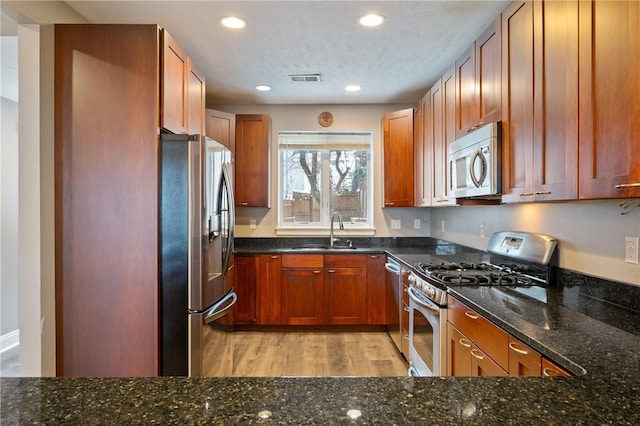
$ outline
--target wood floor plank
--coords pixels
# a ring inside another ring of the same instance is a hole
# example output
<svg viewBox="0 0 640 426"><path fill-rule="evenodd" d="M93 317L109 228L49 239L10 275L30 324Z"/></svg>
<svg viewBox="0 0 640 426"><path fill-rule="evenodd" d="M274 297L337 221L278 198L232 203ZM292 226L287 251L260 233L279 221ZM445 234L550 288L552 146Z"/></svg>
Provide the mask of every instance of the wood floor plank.
<svg viewBox="0 0 640 426"><path fill-rule="evenodd" d="M362 376L367 377L406 376L408 364L397 351L387 333L379 331L364 332L306 331L267 332L263 331L237 331L226 335L225 339L230 347L224 351L223 359L231 360L224 366L217 366L210 368L207 374L213 376L254 377L306 376L316 377L327 376Z"/></svg>

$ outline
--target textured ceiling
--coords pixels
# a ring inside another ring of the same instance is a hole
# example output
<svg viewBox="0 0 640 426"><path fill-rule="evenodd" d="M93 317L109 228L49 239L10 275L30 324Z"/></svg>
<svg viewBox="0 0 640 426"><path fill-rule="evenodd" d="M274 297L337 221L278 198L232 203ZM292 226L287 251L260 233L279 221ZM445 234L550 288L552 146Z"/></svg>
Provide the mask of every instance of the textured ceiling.
<svg viewBox="0 0 640 426"><path fill-rule="evenodd" d="M224 104L331 104L416 102L421 96L506 6L508 1L208 1L66 1L70 6L92 23L156 23L167 29L192 58L205 75L207 87L207 105ZM380 13L388 19L382 27L365 29L358 24L358 17L370 12ZM244 19L248 24L243 30L227 30L220 25L219 20L226 15L235 15ZM321 73L323 81L316 83L292 83L287 76L295 73ZM349 84L360 84L361 92L347 93L343 88ZM259 84L268 84L274 89L269 92L257 92L254 87Z"/></svg>

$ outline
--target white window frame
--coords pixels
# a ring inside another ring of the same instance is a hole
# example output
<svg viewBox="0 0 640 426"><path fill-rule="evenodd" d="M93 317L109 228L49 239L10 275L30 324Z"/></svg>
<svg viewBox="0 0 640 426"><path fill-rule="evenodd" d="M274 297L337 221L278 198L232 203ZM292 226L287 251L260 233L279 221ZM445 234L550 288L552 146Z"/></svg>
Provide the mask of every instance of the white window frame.
<svg viewBox="0 0 640 426"><path fill-rule="evenodd" d="M329 218L331 213L329 209L330 197L322 197L321 206L320 223L314 223L308 224L284 222L283 216L284 212L283 203L284 190L283 173L283 153L281 149L283 136L292 136L311 137L315 135L331 137L346 135L353 135L364 136L368 138L369 164L367 169L369 193L367 209L368 213L368 223L356 224L345 222L343 231L339 231L337 224L333 224L335 235L366 236L375 235L373 206L374 202L374 131L341 131L337 132L319 131L278 131L278 165L277 169L278 189L277 215L278 221L276 228L276 235L317 236L324 236L329 234L330 225ZM330 184L328 179L322 179L320 183L320 191L325 194L330 190ZM321 163L323 177L329 173L330 162L324 159Z"/></svg>

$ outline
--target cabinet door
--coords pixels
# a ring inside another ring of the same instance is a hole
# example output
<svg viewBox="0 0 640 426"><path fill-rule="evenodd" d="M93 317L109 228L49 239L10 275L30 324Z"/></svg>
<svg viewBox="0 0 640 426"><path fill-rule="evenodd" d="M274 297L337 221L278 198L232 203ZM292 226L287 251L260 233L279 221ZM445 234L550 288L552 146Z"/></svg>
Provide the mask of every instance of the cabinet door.
<svg viewBox="0 0 640 426"><path fill-rule="evenodd" d="M640 126L640 80L638 73L640 66L640 2L635 1L617 2L595 1L581 1L579 5L580 27L580 112L579 199L630 197L640 197L640 144L638 140L638 130Z"/></svg>
<svg viewBox="0 0 640 426"><path fill-rule="evenodd" d="M502 180L503 202L533 201L533 150L535 122L534 117L534 98L535 94L534 67L534 49L533 2L514 2L503 11L502 30L502 60L503 72L502 107L503 111L502 134L503 165Z"/></svg>
<svg viewBox="0 0 640 426"><path fill-rule="evenodd" d="M205 109L205 123L206 127L205 134L228 148L232 154L232 164L235 160L235 136L236 118L235 114L209 109Z"/></svg>
<svg viewBox="0 0 640 426"><path fill-rule="evenodd" d="M471 350L471 364L472 376L489 376L493 377L500 376L508 376L507 372L503 369L487 355L477 347L473 347Z"/></svg>
<svg viewBox="0 0 640 426"><path fill-rule="evenodd" d="M425 201L423 197L426 182L424 178L424 146L423 123L423 104L421 99L417 108L414 113L414 128L413 132L414 138L414 191L415 189L414 202L414 206L423 206Z"/></svg>
<svg viewBox="0 0 640 426"><path fill-rule="evenodd" d="M204 118L205 96L205 81L204 76L196 67L192 60L188 57L187 89L188 93L187 108L187 132L190 134L204 134L205 130Z"/></svg>
<svg viewBox="0 0 640 426"><path fill-rule="evenodd" d="M536 351L516 339L512 338L509 341L509 367L508 371L510 376L540 376L541 372L542 356Z"/></svg>
<svg viewBox="0 0 640 426"><path fill-rule="evenodd" d="M414 207L414 160L413 137L413 125L414 113L413 108L403 110L385 114L383 118L383 134L384 190L384 207Z"/></svg>
<svg viewBox="0 0 640 426"><path fill-rule="evenodd" d="M366 295L367 323L373 325L383 325L387 323L387 294L388 292L386 279L385 258L384 254L373 254L367 256L366 271L366 280L367 284Z"/></svg>
<svg viewBox="0 0 640 426"><path fill-rule="evenodd" d="M535 200L569 200L577 198L578 152L578 3L573 1L533 2L534 17L535 81L534 111L535 116L533 170L533 195Z"/></svg>
<svg viewBox="0 0 640 426"><path fill-rule="evenodd" d="M235 256L234 260L235 278L234 287L238 300L234 308L233 315L234 324L252 324L256 322L256 275L257 257L249 256Z"/></svg>
<svg viewBox="0 0 640 426"><path fill-rule="evenodd" d="M509 202L576 199L577 193L578 93L577 89L578 73L578 6L576 2L529 2L514 4L505 10L503 32L504 63L503 136L503 201Z"/></svg>
<svg viewBox="0 0 640 426"><path fill-rule="evenodd" d="M501 59L502 46L501 31L501 14L494 21L475 42L475 82L476 92L475 99L476 105L475 110L477 115L474 125L480 125L486 123L498 121L501 119L502 102L501 93L502 78Z"/></svg>
<svg viewBox="0 0 640 426"><path fill-rule="evenodd" d="M447 371L449 376L457 377L466 376L471 376L471 352L472 346L471 341L456 329L451 323L447 323Z"/></svg>
<svg viewBox="0 0 640 426"><path fill-rule="evenodd" d="M163 45L162 68L162 85L161 126L173 133L187 133L187 91L188 59L186 54L165 29L162 32Z"/></svg>
<svg viewBox="0 0 640 426"><path fill-rule="evenodd" d="M326 323L334 325L342 324L359 325L366 324L366 294L367 290L366 281L367 276L365 268L326 268L324 276L325 310L326 314Z"/></svg>
<svg viewBox="0 0 640 426"><path fill-rule="evenodd" d="M562 368L553 362L543 357L542 360L542 377L568 377L572 375L572 374Z"/></svg>
<svg viewBox="0 0 640 426"><path fill-rule="evenodd" d="M264 254L259 256L259 273L257 277L257 299L256 303L257 313L257 322L261 325L275 325L282 324L282 312L281 267L281 255Z"/></svg>
<svg viewBox="0 0 640 426"><path fill-rule="evenodd" d="M282 269L281 273L282 289L282 319L284 324L293 325L318 325L324 323L324 302L323 279L323 270L319 268L317 269Z"/></svg>
<svg viewBox="0 0 640 426"><path fill-rule="evenodd" d="M457 137L465 136L477 123L479 114L477 110L478 103L476 96L476 75L475 52L475 41L461 56L455 63L456 81L456 92L457 114L455 120L456 125L455 129Z"/></svg>
<svg viewBox="0 0 640 426"><path fill-rule="evenodd" d="M433 161L433 136L432 121L431 98L431 91L428 91L421 100L421 112L420 117L422 121L420 128L420 134L416 140L416 169L415 173L416 185L416 206L427 207L432 205L432 193Z"/></svg>
<svg viewBox="0 0 640 426"><path fill-rule="evenodd" d="M235 205L245 207L263 207L270 208L270 166L271 162L270 153L270 119L268 115L236 115L235 188Z"/></svg>
<svg viewBox="0 0 640 426"><path fill-rule="evenodd" d="M448 143L455 141L455 77L454 66L431 88L431 135L432 149L431 153L433 170L431 191L433 207L438 207L454 205L456 200L452 197L449 188Z"/></svg>

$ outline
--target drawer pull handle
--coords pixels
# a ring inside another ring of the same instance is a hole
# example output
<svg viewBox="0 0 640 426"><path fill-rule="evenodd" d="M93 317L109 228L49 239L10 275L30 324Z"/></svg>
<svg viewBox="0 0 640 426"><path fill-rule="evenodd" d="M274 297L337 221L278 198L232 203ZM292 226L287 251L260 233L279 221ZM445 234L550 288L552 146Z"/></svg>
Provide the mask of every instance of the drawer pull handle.
<svg viewBox="0 0 640 426"><path fill-rule="evenodd" d="M242 201L241 206L248 206L249 203L247 202L243 202Z"/></svg>
<svg viewBox="0 0 640 426"><path fill-rule="evenodd" d="M403 306L403 310L407 312L411 311L410 310L409 308L405 306L404 308Z"/></svg>
<svg viewBox="0 0 640 426"><path fill-rule="evenodd" d="M471 355L480 360L483 360L484 358L480 352L475 349L471 349Z"/></svg>
<svg viewBox="0 0 640 426"><path fill-rule="evenodd" d="M465 347L469 348L471 347L471 343L468 340L464 339L460 339L459 341L460 345L464 346Z"/></svg>
<svg viewBox="0 0 640 426"><path fill-rule="evenodd" d="M537 191L533 194L538 195L547 195L551 194L551 191Z"/></svg>
<svg viewBox="0 0 640 426"><path fill-rule="evenodd" d="M409 336L410 335L406 334L404 336L403 334L403 338L406 340L409 340Z"/></svg>
<svg viewBox="0 0 640 426"><path fill-rule="evenodd" d="M396 203L390 202L385 202L385 206L394 206L395 204Z"/></svg>
<svg viewBox="0 0 640 426"><path fill-rule="evenodd" d="M545 377L554 377L559 376L561 375L559 371L555 369L549 368L543 368L542 375Z"/></svg>
<svg viewBox="0 0 640 426"><path fill-rule="evenodd" d="M472 312L468 311L465 311L464 315L471 319L476 320L478 319L478 316Z"/></svg>
<svg viewBox="0 0 640 426"><path fill-rule="evenodd" d="M640 183L631 183L627 184L621 184L615 185L614 189L619 189L636 188L640 188Z"/></svg>
<svg viewBox="0 0 640 426"><path fill-rule="evenodd" d="M277 259L280 257L276 255L273 255L269 258L273 259Z"/></svg>
<svg viewBox="0 0 640 426"><path fill-rule="evenodd" d="M370 255L370 258L372 259L376 259L380 256L378 255Z"/></svg>
<svg viewBox="0 0 640 426"><path fill-rule="evenodd" d="M531 196L535 194L532 192L526 192L519 194L520 197Z"/></svg>
<svg viewBox="0 0 640 426"><path fill-rule="evenodd" d="M335 273L336 271L332 269L327 270L328 273Z"/></svg>
<svg viewBox="0 0 640 426"><path fill-rule="evenodd" d="M322 272L319 270L314 270L313 273L315 274L319 274Z"/></svg>
<svg viewBox="0 0 640 426"><path fill-rule="evenodd" d="M510 342L509 344L509 348L518 353L522 355L528 355L528 351L521 349L517 348L515 342Z"/></svg>

